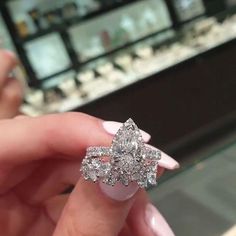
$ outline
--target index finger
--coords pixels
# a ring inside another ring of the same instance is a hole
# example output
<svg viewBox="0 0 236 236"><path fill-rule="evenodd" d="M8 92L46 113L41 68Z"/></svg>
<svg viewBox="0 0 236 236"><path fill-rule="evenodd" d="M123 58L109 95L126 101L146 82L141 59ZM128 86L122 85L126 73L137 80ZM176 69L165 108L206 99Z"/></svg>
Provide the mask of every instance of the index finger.
<svg viewBox="0 0 236 236"><path fill-rule="evenodd" d="M71 113L44 116L37 118L26 117L22 119L6 120L0 121L0 130L1 134L0 139L1 148L0 149L0 163L15 163L20 164L29 161L47 158L52 158L60 156L60 158L76 158L84 156L86 148L89 146L109 146L111 143L112 137L122 124L118 122L104 122L97 118L81 113ZM144 141L146 142L150 139L150 135L143 131L141 131Z"/></svg>
<svg viewBox="0 0 236 236"><path fill-rule="evenodd" d="M18 63L17 59L13 53L9 51L5 50L0 50L0 90L7 80L9 76L9 74L14 68L17 64Z"/></svg>
<svg viewBox="0 0 236 236"><path fill-rule="evenodd" d="M98 145L108 145L111 141L111 135L105 132L99 119L82 113L67 113L59 115L50 115L34 118L27 117L23 119L7 120L0 121L0 133L1 131L0 142L1 146L0 151L0 163L23 163L29 161L45 158L52 158L57 156L69 158L77 157L83 155L87 146Z"/></svg>

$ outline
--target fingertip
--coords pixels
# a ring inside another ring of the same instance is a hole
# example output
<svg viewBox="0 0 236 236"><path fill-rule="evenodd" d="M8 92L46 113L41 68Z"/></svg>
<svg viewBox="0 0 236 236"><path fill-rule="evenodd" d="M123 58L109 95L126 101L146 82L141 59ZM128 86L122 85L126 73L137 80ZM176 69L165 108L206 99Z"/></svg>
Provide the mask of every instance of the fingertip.
<svg viewBox="0 0 236 236"><path fill-rule="evenodd" d="M12 51L5 49L4 48L3 52L5 55L6 56L10 58L10 59L17 60L17 58L15 54L15 53L12 52Z"/></svg>
<svg viewBox="0 0 236 236"><path fill-rule="evenodd" d="M159 164L160 166L170 170L175 170L179 168L180 168L180 164L174 159L165 153L163 151L162 154L160 161L159 159Z"/></svg>
<svg viewBox="0 0 236 236"><path fill-rule="evenodd" d="M169 225L161 214L156 208L155 206L150 203L149 202L146 206L145 213L145 220L147 225L148 225L155 236L175 236L172 230Z"/></svg>
<svg viewBox="0 0 236 236"><path fill-rule="evenodd" d="M2 100L5 100L6 103L8 103L8 107L14 108L15 109L19 109L17 108L21 105L23 98L23 90L21 85L20 82L14 79L10 79L7 83L3 89L2 94Z"/></svg>
<svg viewBox="0 0 236 236"><path fill-rule="evenodd" d="M174 159L162 151L151 145L147 144L146 145L146 146L152 149L155 149L160 151L161 153L161 159L158 161L159 165L160 166L167 169L172 170L178 169L180 166L180 164Z"/></svg>

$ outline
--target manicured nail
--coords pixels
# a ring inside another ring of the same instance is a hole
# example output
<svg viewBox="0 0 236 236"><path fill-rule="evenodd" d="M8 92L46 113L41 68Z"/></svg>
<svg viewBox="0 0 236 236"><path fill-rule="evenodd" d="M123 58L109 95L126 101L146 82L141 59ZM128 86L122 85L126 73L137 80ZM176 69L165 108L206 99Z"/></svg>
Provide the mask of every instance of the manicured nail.
<svg viewBox="0 0 236 236"><path fill-rule="evenodd" d="M134 196L138 189L139 188L137 184L133 182L134 183L131 183L127 186L122 185L124 184L118 183L117 183L113 186L108 185L101 182L99 182L99 185L101 190L105 195L114 200L119 201L125 201L129 199Z"/></svg>
<svg viewBox="0 0 236 236"><path fill-rule="evenodd" d="M145 219L146 223L151 230L155 236L174 236L174 234L170 227L164 218L160 213L152 204L148 203L145 210Z"/></svg>
<svg viewBox="0 0 236 236"><path fill-rule="evenodd" d="M104 129L110 134L113 135L115 135L119 129L123 124L119 122L109 121L104 121L103 124ZM146 132L142 130L140 130L144 141L147 142L151 139L151 135Z"/></svg>
<svg viewBox="0 0 236 236"><path fill-rule="evenodd" d="M160 166L167 169L171 170L178 169L180 166L178 162L174 159L165 153L158 149L148 144L145 145L149 147L150 148L156 149L160 151L161 151L161 158L158 163L159 163L159 167Z"/></svg>

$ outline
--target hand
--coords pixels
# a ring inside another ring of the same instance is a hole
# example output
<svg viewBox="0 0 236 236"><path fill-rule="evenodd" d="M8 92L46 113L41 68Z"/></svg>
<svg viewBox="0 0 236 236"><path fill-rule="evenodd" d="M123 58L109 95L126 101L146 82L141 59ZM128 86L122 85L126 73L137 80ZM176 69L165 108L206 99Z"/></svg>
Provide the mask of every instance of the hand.
<svg viewBox="0 0 236 236"><path fill-rule="evenodd" d="M80 178L80 163L85 154L85 150L88 146L101 145L109 146L113 135L121 124L114 122L104 122L96 118L80 113L68 113L59 115L50 115L37 118L32 118L21 116L11 120L0 120L0 141L1 145L0 152L0 235L9 236L112 236L118 235L127 236L135 235L140 236L152 236L156 235L169 236L173 234L167 223L156 209L149 202L147 195L144 190L138 189L134 183L126 187L119 186L111 187L101 184L95 184ZM160 174L164 168L173 169L178 167L178 163L164 153L160 163ZM60 194L71 185L75 185L74 191L70 194ZM143 138L146 142L151 138L148 134L142 131Z"/></svg>
<svg viewBox="0 0 236 236"><path fill-rule="evenodd" d="M0 119L11 118L13 117L19 113L19 106L21 105L23 94L22 88L20 84L16 79L12 78L9 77L9 75L17 64L18 62L14 54L8 51L0 49Z"/></svg>

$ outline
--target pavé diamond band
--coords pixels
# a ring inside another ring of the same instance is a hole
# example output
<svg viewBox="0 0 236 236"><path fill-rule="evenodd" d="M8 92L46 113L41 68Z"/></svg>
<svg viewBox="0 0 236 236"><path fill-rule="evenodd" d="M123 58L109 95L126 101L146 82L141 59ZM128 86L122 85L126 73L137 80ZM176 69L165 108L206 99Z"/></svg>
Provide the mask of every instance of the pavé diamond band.
<svg viewBox="0 0 236 236"><path fill-rule="evenodd" d="M85 179L95 181L100 180L109 185L114 186L117 182L121 182L126 186L128 186L130 182L136 181L140 187L146 187L150 185L156 185L157 181L157 172L158 162L161 157L161 152L158 150L145 146L145 145L140 132L137 126L132 119L128 119L117 132L112 141L111 147L91 147L87 148L86 157L83 159L81 168L82 174Z"/></svg>

